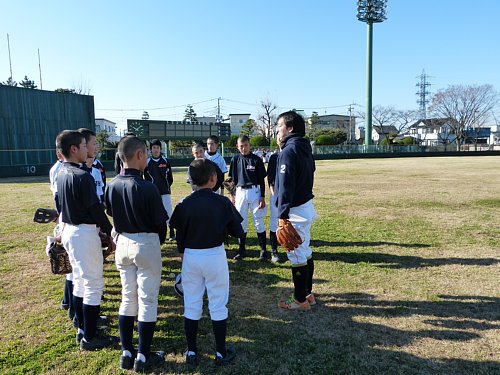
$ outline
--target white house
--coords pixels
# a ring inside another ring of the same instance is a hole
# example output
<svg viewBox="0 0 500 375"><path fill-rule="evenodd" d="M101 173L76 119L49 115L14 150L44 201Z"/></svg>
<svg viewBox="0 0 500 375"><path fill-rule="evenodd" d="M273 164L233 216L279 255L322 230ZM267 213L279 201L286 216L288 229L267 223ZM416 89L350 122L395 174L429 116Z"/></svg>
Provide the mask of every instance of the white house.
<svg viewBox="0 0 500 375"><path fill-rule="evenodd" d="M102 118L96 118L95 120L96 130L96 134L101 133L99 132L105 131L107 132L109 136L108 140L110 141L108 142L117 142L120 140L120 136L116 134L116 123L113 122Z"/></svg>
<svg viewBox="0 0 500 375"><path fill-rule="evenodd" d="M443 118L430 118L432 119L419 120L409 127L407 134L412 137L418 140L421 145L426 146L432 146L455 143L456 137L452 128L449 123L449 119Z"/></svg>

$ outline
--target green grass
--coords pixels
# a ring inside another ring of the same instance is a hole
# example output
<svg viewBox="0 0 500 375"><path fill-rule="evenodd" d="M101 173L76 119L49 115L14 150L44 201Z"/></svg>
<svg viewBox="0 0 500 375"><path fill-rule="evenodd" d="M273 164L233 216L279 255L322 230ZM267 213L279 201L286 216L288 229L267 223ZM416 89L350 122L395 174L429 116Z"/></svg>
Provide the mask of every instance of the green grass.
<svg viewBox="0 0 500 375"><path fill-rule="evenodd" d="M318 162L315 184L315 205L320 217L311 230L315 264L315 292L319 303L310 312L292 313L278 310L275 303L292 292L291 274L288 263L274 264L257 262L258 247L254 228L249 231L249 251L252 256L240 262L229 260L231 287L229 310L228 341L236 347L238 354L234 364L218 370L212 363L214 342L207 307L200 325L199 343L202 359L194 374L500 374L500 312L499 283L500 207L498 195L500 159L496 157L459 158L363 159ZM74 341L74 330L59 305L62 295L63 277L52 275L44 251L45 236L51 233L52 226L31 223L33 212L38 207L48 207L52 204L47 178L29 182L0 181L0 286L0 373L117 374L120 351L115 348L92 353L81 353ZM153 347L167 351L167 361L161 372L169 374L186 373L182 354L185 349L182 302L174 293L169 274L181 271L174 244L168 243L163 246L163 274L159 302L159 317ZM117 335L117 315L120 299L120 279L111 260L105 264L106 287L102 310L111 320L110 334ZM184 169L174 174L173 203L189 193ZM229 257L235 254L236 242L232 241L228 251Z"/></svg>

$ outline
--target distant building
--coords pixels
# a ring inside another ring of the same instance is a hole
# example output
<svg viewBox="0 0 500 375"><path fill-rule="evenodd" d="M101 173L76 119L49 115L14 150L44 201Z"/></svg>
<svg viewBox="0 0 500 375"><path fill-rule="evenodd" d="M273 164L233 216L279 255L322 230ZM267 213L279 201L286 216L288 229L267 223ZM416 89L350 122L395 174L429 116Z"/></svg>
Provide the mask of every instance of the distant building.
<svg viewBox="0 0 500 375"><path fill-rule="evenodd" d="M449 119L445 118L429 118L431 119L420 120L411 125L408 130L407 134L417 140L422 146L434 146L455 143L456 139L453 128L451 127Z"/></svg>
<svg viewBox="0 0 500 375"><path fill-rule="evenodd" d="M391 135L397 135L398 131L395 126L390 125L382 126L378 126L374 125L372 128L372 139L375 144L379 144L381 142L385 139L389 139Z"/></svg>
<svg viewBox="0 0 500 375"><path fill-rule="evenodd" d="M197 121L200 123L215 123L216 121L216 117L211 117L204 116L200 117L196 117Z"/></svg>
<svg viewBox="0 0 500 375"><path fill-rule="evenodd" d="M96 134L105 131L107 132L109 136L108 140L110 141L108 142L117 142L120 140L120 136L116 134L116 123L113 122L102 118L98 118L96 119L95 120L96 130Z"/></svg>
<svg viewBox="0 0 500 375"><path fill-rule="evenodd" d="M229 114L231 133L232 134L239 135L242 127L245 122L250 119L251 114Z"/></svg>
<svg viewBox="0 0 500 375"><path fill-rule="evenodd" d="M316 125L316 130L325 129L338 129L342 131L347 134L347 141L354 141L356 138L356 129L355 118L353 115L352 117L345 115L329 114L331 115L319 115L319 120Z"/></svg>

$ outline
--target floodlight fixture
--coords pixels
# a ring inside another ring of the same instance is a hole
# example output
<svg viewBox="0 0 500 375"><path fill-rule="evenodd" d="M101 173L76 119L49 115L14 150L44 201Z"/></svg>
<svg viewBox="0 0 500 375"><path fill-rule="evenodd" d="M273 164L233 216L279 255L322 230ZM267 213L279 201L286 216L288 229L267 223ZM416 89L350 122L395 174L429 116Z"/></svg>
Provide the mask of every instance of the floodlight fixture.
<svg viewBox="0 0 500 375"><path fill-rule="evenodd" d="M387 4L387 0L357 0L357 16L358 20L368 23L378 23L382 22L387 19L386 14Z"/></svg>

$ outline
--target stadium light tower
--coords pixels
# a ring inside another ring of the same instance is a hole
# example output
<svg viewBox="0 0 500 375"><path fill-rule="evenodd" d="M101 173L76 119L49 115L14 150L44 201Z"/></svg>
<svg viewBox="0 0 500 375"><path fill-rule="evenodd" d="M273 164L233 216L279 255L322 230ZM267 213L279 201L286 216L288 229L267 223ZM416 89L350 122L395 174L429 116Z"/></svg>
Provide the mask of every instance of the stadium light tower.
<svg viewBox="0 0 500 375"><path fill-rule="evenodd" d="M365 145L372 145L372 62L373 32L373 23L380 23L387 19L386 14L387 0L357 0L357 16L358 20L367 23L367 87L366 110L365 133Z"/></svg>

